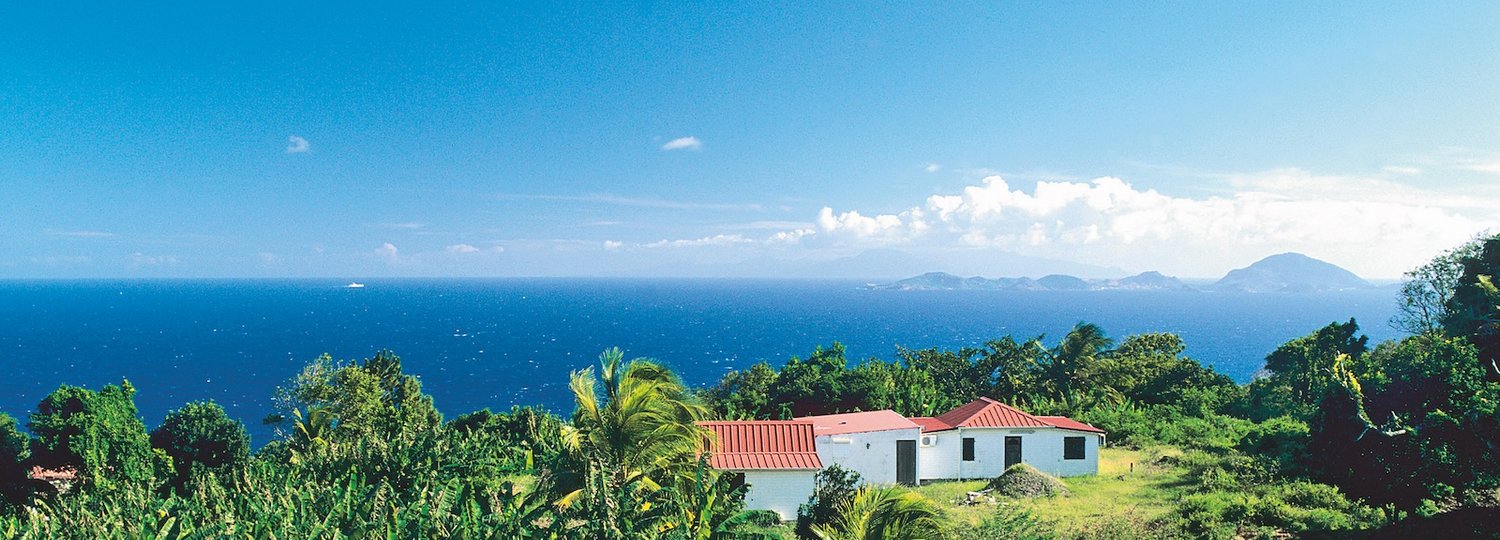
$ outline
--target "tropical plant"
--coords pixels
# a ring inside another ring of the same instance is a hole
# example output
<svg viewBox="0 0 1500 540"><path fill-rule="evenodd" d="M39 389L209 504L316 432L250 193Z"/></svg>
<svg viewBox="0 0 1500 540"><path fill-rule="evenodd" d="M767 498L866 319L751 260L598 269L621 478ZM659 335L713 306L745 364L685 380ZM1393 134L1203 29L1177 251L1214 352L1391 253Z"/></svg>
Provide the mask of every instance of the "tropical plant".
<svg viewBox="0 0 1500 540"><path fill-rule="evenodd" d="M887 486L873 486L860 489L853 498L841 507L838 517L830 524L813 526L813 533L821 540L920 540L946 538L946 532L941 509L930 500L915 492L903 488Z"/></svg>
<svg viewBox="0 0 1500 540"><path fill-rule="evenodd" d="M592 368L572 373L570 384L576 403L571 425L562 428L563 450L547 480L560 505L587 521L593 536L600 538L625 538L629 531L663 521L666 512L650 499L675 472L688 470L707 446L709 433L695 424L706 416L706 409L688 396L685 388L671 371L650 360L623 361L623 353L617 348L602 352L597 379Z"/></svg>

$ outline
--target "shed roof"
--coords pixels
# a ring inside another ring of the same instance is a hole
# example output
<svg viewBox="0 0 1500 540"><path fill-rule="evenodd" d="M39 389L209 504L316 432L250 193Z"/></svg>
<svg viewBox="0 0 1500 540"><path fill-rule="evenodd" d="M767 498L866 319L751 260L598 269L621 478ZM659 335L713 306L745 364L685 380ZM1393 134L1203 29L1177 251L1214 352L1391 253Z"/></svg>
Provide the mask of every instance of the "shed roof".
<svg viewBox="0 0 1500 540"><path fill-rule="evenodd" d="M901 415L890 410L873 411L813 416L797 418L798 421L810 421L814 426L814 434L819 436L906 429L919 429L919 425Z"/></svg>
<svg viewBox="0 0 1500 540"><path fill-rule="evenodd" d="M709 461L713 468L725 470L790 469L820 469L822 465L816 452L812 423L800 421L705 421L697 424L715 433Z"/></svg>
<svg viewBox="0 0 1500 540"><path fill-rule="evenodd" d="M1063 429L1100 433L1106 433L1105 431L1094 426L1061 416L1038 416L1037 418L1054 426Z"/></svg>

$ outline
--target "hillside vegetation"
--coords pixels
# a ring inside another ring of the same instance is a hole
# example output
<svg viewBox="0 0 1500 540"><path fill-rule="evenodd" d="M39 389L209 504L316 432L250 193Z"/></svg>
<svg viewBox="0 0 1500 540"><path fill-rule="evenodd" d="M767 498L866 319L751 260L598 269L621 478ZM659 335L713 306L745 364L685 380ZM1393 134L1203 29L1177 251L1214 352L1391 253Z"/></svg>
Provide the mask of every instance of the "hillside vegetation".
<svg viewBox="0 0 1500 540"><path fill-rule="evenodd" d="M417 377L404 372L399 357L386 352L358 362L315 359L278 389L268 423L279 434L254 454L245 428L214 403L187 403L149 431L137 416L131 382L94 389L64 386L42 399L24 425L0 413L0 538L515 538L648 539L809 538L1184 538L1380 537L1438 531L1457 537L1495 534L1500 496L1500 292L1492 278L1500 267L1500 236L1468 243L1411 272L1399 298L1408 338L1371 345L1353 320L1334 323L1280 346L1267 357L1264 375L1243 386L1188 357L1177 335L1154 333L1112 339L1097 325L1078 324L1059 339L1005 336L977 348L900 350L896 359L849 362L838 343L775 367L765 362L728 374L713 388L689 389L664 365L605 350L597 367L571 374L575 410L565 418L520 405L444 419ZM945 410L978 396L990 396L1036 413L1065 415L1106 429L1114 447L1101 450L1101 475L1063 479L1067 495L1017 498L980 493L990 481L936 483L913 490L884 486L859 487L857 477L834 466L823 471L795 526L780 524L773 514L745 510L736 479L707 467L708 435L694 423L709 418L774 418L886 408L914 417ZM29 479L32 468L58 476L56 483Z"/></svg>

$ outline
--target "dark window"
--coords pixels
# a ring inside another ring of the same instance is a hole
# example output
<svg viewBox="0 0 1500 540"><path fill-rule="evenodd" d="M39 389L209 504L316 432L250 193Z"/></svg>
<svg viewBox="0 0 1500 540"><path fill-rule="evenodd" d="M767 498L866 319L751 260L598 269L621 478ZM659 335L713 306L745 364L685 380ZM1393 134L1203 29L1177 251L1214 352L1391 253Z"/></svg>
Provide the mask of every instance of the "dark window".
<svg viewBox="0 0 1500 540"><path fill-rule="evenodd" d="M975 461L975 438L962 438L962 461Z"/></svg>
<svg viewBox="0 0 1500 540"><path fill-rule="evenodd" d="M1064 437L1064 459L1071 460L1078 460L1085 459L1085 437Z"/></svg>

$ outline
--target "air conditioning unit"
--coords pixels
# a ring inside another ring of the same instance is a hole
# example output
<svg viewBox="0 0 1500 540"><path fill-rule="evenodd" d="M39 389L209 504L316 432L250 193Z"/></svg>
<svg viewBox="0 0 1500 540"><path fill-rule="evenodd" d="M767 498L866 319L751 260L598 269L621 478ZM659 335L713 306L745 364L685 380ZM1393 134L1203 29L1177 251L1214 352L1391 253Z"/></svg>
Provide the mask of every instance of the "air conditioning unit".
<svg viewBox="0 0 1500 540"><path fill-rule="evenodd" d="M937 436L933 435L926 435L921 437L920 445L923 447L931 447L936 445Z"/></svg>

